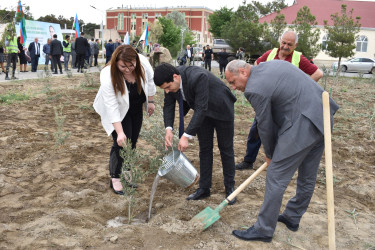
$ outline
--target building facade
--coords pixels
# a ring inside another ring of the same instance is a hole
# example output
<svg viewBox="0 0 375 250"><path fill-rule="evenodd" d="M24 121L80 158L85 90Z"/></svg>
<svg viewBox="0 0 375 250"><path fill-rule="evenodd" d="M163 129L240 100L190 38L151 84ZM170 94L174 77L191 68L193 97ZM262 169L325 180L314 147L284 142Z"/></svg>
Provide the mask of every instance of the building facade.
<svg viewBox="0 0 375 250"><path fill-rule="evenodd" d="M116 9L106 10L106 22L107 24L106 29L115 29L121 37L125 36L126 32L129 32L129 36L133 38L141 35L146 27L147 23L154 23L158 18L163 17L172 12L177 11L184 14L187 26L195 35L196 40L199 45L212 44L212 37L209 31L208 17L214 12L206 7L189 7L185 6L177 7L143 8L134 8L126 6L127 7L120 7Z"/></svg>
<svg viewBox="0 0 375 250"><path fill-rule="evenodd" d="M327 36L324 26L324 20L328 20L328 25L333 25L330 15L336 13L341 13L341 6L346 4L347 12L353 9L353 18L360 17L361 28L357 36L355 53L354 57L364 57L375 58L375 17L374 13L375 7L375 1L367 0L368 1L348 0L295 0L293 5L285 8L281 10L281 13L285 15L285 18L288 25L292 25L292 22L296 19L297 13L303 6L309 7L311 14L315 16L318 24L315 28L320 29L320 42L322 46L322 49L314 60L317 63L321 65L323 64L329 66L333 62L338 61L338 58L331 57L325 52ZM265 22L270 23L270 21L274 19L277 13L273 13L263 17L258 20L262 23ZM298 45L296 49L298 51Z"/></svg>

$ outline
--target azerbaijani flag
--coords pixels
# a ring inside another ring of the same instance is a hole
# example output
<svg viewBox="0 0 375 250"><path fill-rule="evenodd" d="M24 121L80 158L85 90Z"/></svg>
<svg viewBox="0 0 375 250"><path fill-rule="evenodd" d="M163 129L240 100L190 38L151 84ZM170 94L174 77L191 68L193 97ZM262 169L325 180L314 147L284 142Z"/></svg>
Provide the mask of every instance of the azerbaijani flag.
<svg viewBox="0 0 375 250"><path fill-rule="evenodd" d="M77 13L73 24L73 28L75 31L75 38L81 37L80 36L80 31L78 19Z"/></svg>
<svg viewBox="0 0 375 250"><path fill-rule="evenodd" d="M145 41L144 45L147 46L148 44L149 30L148 21L147 23L146 30Z"/></svg>
<svg viewBox="0 0 375 250"><path fill-rule="evenodd" d="M18 20L20 17L20 43L24 46L27 38L25 24L26 24L25 19L25 17L22 8L21 0L19 0L17 9L17 13L16 15Z"/></svg>

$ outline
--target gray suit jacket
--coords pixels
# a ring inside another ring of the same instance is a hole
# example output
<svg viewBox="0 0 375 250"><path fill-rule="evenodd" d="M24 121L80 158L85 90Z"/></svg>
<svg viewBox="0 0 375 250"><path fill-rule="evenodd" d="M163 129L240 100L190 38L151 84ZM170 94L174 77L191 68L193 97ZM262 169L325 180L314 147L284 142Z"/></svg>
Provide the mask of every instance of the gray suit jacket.
<svg viewBox="0 0 375 250"><path fill-rule="evenodd" d="M249 100L255 111L258 124L259 135L263 144L266 156L274 161L278 161L291 156L310 146L324 134L322 99L322 93L324 90L318 84L302 71L288 62L280 60L273 60L253 67L245 89L245 96ZM333 125L333 116L338 109L338 105L330 98L331 125Z"/></svg>
<svg viewBox="0 0 375 250"><path fill-rule="evenodd" d="M205 117L209 117L215 119L225 121L234 121L234 103L236 99L227 86L218 78L208 71L200 67L194 66L187 67L185 66L177 67L181 76L184 95L189 108L194 110L193 116L188 126L185 130L187 134L195 136ZM165 94L164 109L163 108L165 127L173 126L173 123L175 111L175 102L179 100L177 94L169 92L171 93ZM184 102L184 113L186 114L188 110L187 110Z"/></svg>

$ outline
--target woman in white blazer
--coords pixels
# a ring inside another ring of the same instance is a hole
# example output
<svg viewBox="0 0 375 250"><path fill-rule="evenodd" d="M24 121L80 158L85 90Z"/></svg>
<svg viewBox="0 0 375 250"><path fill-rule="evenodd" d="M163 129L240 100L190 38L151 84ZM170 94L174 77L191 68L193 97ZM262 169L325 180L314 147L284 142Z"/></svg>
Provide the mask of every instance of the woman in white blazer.
<svg viewBox="0 0 375 250"><path fill-rule="evenodd" d="M153 98L156 92L153 76L154 72L146 57L139 55L130 45L121 45L115 50L110 61L102 70L100 74L100 80L101 84L93 105L95 110L101 117L101 121L104 128L108 135L112 135L113 139L113 145L110 153L109 172L111 177L110 186L116 194L123 195L122 187L120 177L123 160L119 153L129 138L132 144L132 148L136 148L136 143L142 126L143 114L142 106L145 105L149 115L152 115L155 107Z"/></svg>

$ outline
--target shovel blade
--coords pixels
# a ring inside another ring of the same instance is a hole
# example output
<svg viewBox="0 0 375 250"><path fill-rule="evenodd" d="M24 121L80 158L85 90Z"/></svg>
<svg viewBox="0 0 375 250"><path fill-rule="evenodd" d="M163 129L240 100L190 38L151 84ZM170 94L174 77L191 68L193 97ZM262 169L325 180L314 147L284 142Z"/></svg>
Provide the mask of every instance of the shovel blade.
<svg viewBox="0 0 375 250"><path fill-rule="evenodd" d="M220 214L215 210L209 207L207 207L191 219L191 222L196 223L200 223L202 226L202 231L209 227L213 224L218 220L220 219Z"/></svg>

